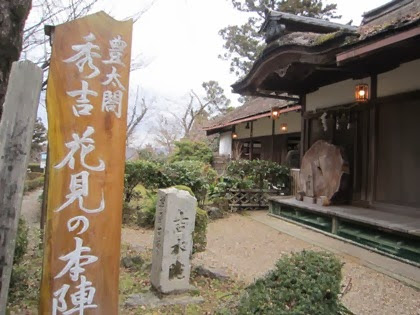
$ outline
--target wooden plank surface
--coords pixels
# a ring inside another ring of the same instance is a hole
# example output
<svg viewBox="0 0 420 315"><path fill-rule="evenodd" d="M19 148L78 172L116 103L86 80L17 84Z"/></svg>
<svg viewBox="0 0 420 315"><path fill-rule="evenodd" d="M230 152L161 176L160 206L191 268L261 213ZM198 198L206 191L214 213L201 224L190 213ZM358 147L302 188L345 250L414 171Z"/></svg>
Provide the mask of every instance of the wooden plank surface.
<svg viewBox="0 0 420 315"><path fill-rule="evenodd" d="M40 308L40 314L71 314L118 314L118 287L124 166L125 160L126 122L132 29L132 21L119 22L101 12L56 27L53 36L52 56L47 91L47 106L49 121L49 184L46 227L44 240L45 245Z"/></svg>
<svg viewBox="0 0 420 315"><path fill-rule="evenodd" d="M331 216L336 216L351 221L358 222L378 227L392 231L395 231L420 237L420 213L416 210L408 210L397 212L391 212L386 209L374 209L358 207L348 205L330 206L326 207L315 204L309 204L304 202L298 201L294 198L283 198L275 196L270 196L267 200L274 202L303 209L312 212L320 213Z"/></svg>
<svg viewBox="0 0 420 315"><path fill-rule="evenodd" d="M31 145L33 130L37 112L42 81L42 69L27 60L13 63L4 105L4 110L0 125L0 273L1 277L0 290L0 314L5 314L6 310L8 290L12 268L16 235L22 201L24 183Z"/></svg>

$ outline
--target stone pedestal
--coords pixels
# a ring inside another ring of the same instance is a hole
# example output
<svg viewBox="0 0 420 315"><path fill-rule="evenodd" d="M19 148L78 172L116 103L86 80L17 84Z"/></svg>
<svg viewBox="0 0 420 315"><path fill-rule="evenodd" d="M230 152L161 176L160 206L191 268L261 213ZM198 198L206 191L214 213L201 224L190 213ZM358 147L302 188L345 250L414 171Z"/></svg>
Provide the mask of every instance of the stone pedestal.
<svg viewBox="0 0 420 315"><path fill-rule="evenodd" d="M153 287L158 291L165 294L177 293L189 290L190 287L189 282L191 267L190 260L193 245L192 236L195 224L196 208L197 200L186 191L180 190L173 188L159 190L156 211L154 241L152 261L151 282Z"/></svg>

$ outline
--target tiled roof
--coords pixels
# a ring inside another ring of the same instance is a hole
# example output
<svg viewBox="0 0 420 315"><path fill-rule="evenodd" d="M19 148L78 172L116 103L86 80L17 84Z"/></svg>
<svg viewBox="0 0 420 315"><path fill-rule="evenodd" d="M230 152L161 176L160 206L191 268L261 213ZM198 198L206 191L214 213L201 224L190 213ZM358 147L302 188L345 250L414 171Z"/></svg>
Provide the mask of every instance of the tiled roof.
<svg viewBox="0 0 420 315"><path fill-rule="evenodd" d="M285 107L292 102L271 98L267 98L257 97L248 101L243 105L224 115L216 117L208 122L204 129L215 129L226 125L237 120L240 120L244 118L256 116L263 113L270 112L272 107L276 106L281 107Z"/></svg>

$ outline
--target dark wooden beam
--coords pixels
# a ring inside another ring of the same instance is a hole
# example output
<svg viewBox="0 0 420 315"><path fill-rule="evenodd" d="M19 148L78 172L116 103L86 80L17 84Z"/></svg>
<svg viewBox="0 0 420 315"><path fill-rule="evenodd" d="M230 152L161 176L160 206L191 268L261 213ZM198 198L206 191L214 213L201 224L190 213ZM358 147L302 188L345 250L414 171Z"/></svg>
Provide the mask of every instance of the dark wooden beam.
<svg viewBox="0 0 420 315"><path fill-rule="evenodd" d="M400 42L420 35L420 26L417 26L416 28L379 40L372 43L357 47L354 48L341 53L337 54L336 59L338 65L341 65L354 59L359 58L365 55L377 50Z"/></svg>
<svg viewBox="0 0 420 315"><path fill-rule="evenodd" d="M266 94L261 92L256 92L252 95L268 98L271 98L283 100L289 101L293 101L297 103L299 102L299 98L298 97L294 97L279 95ZM268 92L271 93L273 92Z"/></svg>

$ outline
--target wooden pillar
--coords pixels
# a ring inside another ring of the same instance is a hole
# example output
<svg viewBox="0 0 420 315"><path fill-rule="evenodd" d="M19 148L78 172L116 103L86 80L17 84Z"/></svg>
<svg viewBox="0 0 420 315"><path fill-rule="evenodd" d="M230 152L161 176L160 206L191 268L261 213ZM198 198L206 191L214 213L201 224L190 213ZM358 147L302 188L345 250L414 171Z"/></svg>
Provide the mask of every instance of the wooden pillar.
<svg viewBox="0 0 420 315"><path fill-rule="evenodd" d="M306 95L302 95L300 96L301 110L301 129L300 150L300 160L302 160L304 154L308 148L309 146L309 126L308 122L310 122L305 118L306 106Z"/></svg>
<svg viewBox="0 0 420 315"><path fill-rule="evenodd" d="M251 121L250 132L250 147L249 156L249 160L252 160L253 156L253 121Z"/></svg>
<svg viewBox="0 0 420 315"><path fill-rule="evenodd" d="M371 99L370 97L371 108L369 114L369 162L368 191L368 198L369 204L373 203L375 199L376 180L377 166L377 159L376 155L377 147L377 131L378 125L377 121L378 117L377 102L377 74L371 76Z"/></svg>
<svg viewBox="0 0 420 315"><path fill-rule="evenodd" d="M338 222L338 218L336 217L332 217L332 234L337 234L338 232L338 227L339 223Z"/></svg>
<svg viewBox="0 0 420 315"><path fill-rule="evenodd" d="M271 153L271 159L274 163L275 161L275 121L276 120L272 119L272 131L271 144L272 148Z"/></svg>

